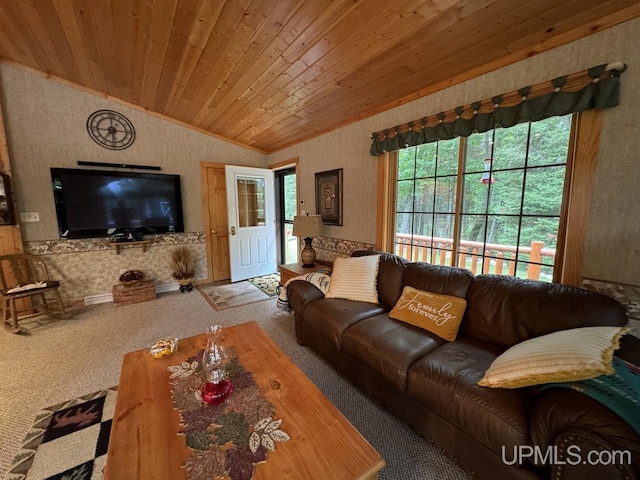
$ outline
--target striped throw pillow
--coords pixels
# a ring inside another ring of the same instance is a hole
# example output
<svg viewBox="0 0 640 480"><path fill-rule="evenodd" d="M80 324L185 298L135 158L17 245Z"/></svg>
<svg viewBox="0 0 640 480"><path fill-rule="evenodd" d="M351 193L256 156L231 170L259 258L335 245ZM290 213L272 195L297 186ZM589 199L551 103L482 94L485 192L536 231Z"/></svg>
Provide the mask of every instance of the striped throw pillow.
<svg viewBox="0 0 640 480"><path fill-rule="evenodd" d="M619 338L629 330L625 327L593 326L559 331L524 341L510 348L494 360L482 379L477 383L481 386L496 388L516 388L547 383L565 382L590 379L600 375L611 375L614 371L612 364L614 351L619 347Z"/></svg>
<svg viewBox="0 0 640 480"><path fill-rule="evenodd" d="M329 289L325 296L328 298L340 298L363 302L378 303L377 282L377 277L380 255L368 255L370 256L338 258L334 261Z"/></svg>

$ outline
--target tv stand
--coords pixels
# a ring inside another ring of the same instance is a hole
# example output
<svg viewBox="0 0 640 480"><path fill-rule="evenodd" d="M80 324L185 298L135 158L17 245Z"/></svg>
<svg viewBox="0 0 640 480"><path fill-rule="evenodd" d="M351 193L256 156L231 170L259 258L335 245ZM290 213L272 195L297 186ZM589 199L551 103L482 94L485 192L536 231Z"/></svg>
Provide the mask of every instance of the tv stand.
<svg viewBox="0 0 640 480"><path fill-rule="evenodd" d="M107 242L107 245L115 248L116 254L119 255L120 253L120 247L124 245L137 246L141 246L144 254L150 241L148 240L144 240L142 241L135 241L113 242Z"/></svg>

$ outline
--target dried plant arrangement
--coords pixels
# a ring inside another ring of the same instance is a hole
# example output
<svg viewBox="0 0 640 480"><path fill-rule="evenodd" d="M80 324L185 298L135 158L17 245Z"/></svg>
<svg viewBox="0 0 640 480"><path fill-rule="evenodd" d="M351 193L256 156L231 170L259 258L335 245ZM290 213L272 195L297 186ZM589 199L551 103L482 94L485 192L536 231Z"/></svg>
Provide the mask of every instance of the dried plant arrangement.
<svg viewBox="0 0 640 480"><path fill-rule="evenodd" d="M179 246L171 251L171 266L173 271L172 276L178 280L184 280L192 278L195 276L195 263L190 249L185 246Z"/></svg>

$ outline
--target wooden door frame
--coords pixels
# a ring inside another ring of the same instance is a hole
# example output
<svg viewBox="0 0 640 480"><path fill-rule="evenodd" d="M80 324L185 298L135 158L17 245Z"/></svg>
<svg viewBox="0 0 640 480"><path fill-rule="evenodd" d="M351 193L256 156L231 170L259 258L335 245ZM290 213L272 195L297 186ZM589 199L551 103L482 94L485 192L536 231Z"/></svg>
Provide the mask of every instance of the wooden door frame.
<svg viewBox="0 0 640 480"><path fill-rule="evenodd" d="M211 233L212 228L210 224L209 205L209 192L206 171L207 167L224 171L226 165L232 165L254 167L251 165L244 165L206 161L200 161L201 192L202 212L204 219L204 224L206 259L207 278L197 283L209 283L213 281L213 258L211 258L211 250L212 246ZM275 171L287 167L294 167L296 174L296 214L299 214L299 203L298 201L300 189L299 178L299 170L298 168L299 160L298 156L294 158L269 165L267 168ZM255 167L259 169L264 167Z"/></svg>
<svg viewBox="0 0 640 480"><path fill-rule="evenodd" d="M221 163L205 161L201 161L200 164L201 188L202 196L202 209L204 220L205 246L206 252L206 262L207 276L206 280L202 280L197 283L209 283L213 281L213 262L214 260L211 256L212 241L211 236L211 232L212 228L210 220L209 207L209 192L206 169L210 168L225 171L225 164Z"/></svg>
<svg viewBox="0 0 640 480"><path fill-rule="evenodd" d="M269 165L268 168L274 171L286 169L293 168L296 176L296 215L299 215L300 211L299 199L300 197L300 187L299 162L299 157L293 157L293 158L286 160L274 163ZM279 241L284 241L281 237Z"/></svg>
<svg viewBox="0 0 640 480"><path fill-rule="evenodd" d="M22 253L24 249L22 238L19 211L16 199L15 190L10 184L11 197L7 199L14 214L15 224L11 225L4 225L0 226L0 254L3 255L17 253ZM11 184L13 184L13 177L11 174L11 163L5 126L2 103L0 101L0 172L9 176Z"/></svg>

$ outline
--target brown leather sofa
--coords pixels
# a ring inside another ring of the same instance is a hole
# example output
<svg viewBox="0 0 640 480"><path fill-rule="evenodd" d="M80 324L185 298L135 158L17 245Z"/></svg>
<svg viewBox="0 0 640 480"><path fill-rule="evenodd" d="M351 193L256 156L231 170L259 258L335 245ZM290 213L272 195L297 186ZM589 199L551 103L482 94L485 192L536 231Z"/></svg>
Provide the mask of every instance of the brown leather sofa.
<svg viewBox="0 0 640 480"><path fill-rule="evenodd" d="M625 310L618 302L606 296L580 289L495 275L474 275L466 269L408 262L394 255L382 253L377 280L379 304L327 298L312 284L298 280L289 283L288 294L294 313L297 342L312 348L359 388L394 412L428 441L440 448L463 468L479 479L640 479L640 436L614 413L596 401L573 390L555 388L537 393L530 387L515 389L480 388L477 383L495 358L509 347L527 339L564 329L602 325L622 326L627 323ZM419 289L466 298L467 306L457 339L453 342L447 342L423 329L389 318L388 314L407 285ZM581 453L596 450L629 450L632 454L631 465L562 465L568 461L576 463L570 445L577 445ZM515 449L532 445L545 449L550 445L557 445L557 454L553 465L535 465L529 461L511 465ZM640 365L640 339L626 335L618 354ZM361 251L352 255L358 256L381 252Z"/></svg>

